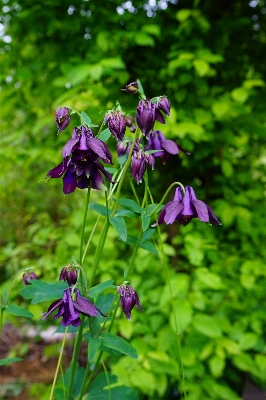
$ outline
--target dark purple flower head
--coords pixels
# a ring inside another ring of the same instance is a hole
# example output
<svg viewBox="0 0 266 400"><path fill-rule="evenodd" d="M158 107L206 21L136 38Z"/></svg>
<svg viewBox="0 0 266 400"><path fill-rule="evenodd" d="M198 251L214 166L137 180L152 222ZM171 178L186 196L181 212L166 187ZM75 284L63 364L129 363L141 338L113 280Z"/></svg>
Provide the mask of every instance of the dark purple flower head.
<svg viewBox="0 0 266 400"><path fill-rule="evenodd" d="M129 142L121 141L120 143L119 141L116 147L117 152L118 156L119 157L124 156L122 155L126 154L127 148L129 144Z"/></svg>
<svg viewBox="0 0 266 400"><path fill-rule="evenodd" d="M167 116L170 116L170 110L171 104L167 97L164 97L160 98L157 104L159 110L164 112Z"/></svg>
<svg viewBox="0 0 266 400"><path fill-rule="evenodd" d="M105 115L103 123L105 124L109 122L111 117L111 112L107 112Z"/></svg>
<svg viewBox="0 0 266 400"><path fill-rule="evenodd" d="M23 280L25 284L25 285L29 285L31 284L30 280L37 280L37 278L36 274L32 271L28 272L25 272L23 275Z"/></svg>
<svg viewBox="0 0 266 400"><path fill-rule="evenodd" d="M131 312L135 305L141 310L143 310L139 300L138 294L136 292L131 286L130 286L123 285L119 286L117 290L120 295L120 304L123 311L126 316L126 317L129 321L131 318Z"/></svg>
<svg viewBox="0 0 266 400"><path fill-rule="evenodd" d="M92 316L97 317L99 312L102 316L106 316L86 298L81 296L78 289L73 289L76 296L76 300L75 301L72 299L71 288L68 288L64 290L62 299L57 300L51 304L47 311L43 315L42 320L46 319L52 312L58 309L58 313L54 316L54 320L60 317L63 317L61 323L63 326L67 326L71 325L75 327L79 326L81 323L80 314L87 316Z"/></svg>
<svg viewBox="0 0 266 400"><path fill-rule="evenodd" d="M141 149L137 151L134 150L131 161L131 166L132 178L136 180L138 184L142 182L142 179L144 174L146 170L147 165L149 165L152 169L153 171L154 167L155 161L154 157L150 154L143 152Z"/></svg>
<svg viewBox="0 0 266 400"><path fill-rule="evenodd" d="M133 83L128 84L125 89L121 89L124 91L125 91L130 94L134 94L138 92L138 86L137 82L131 82Z"/></svg>
<svg viewBox="0 0 266 400"><path fill-rule="evenodd" d="M151 100L141 100L137 108L136 113L136 118L137 124L144 135L146 136L153 128L155 120L155 115L156 109L155 104L152 103Z"/></svg>
<svg viewBox="0 0 266 400"><path fill-rule="evenodd" d="M126 117L126 124L128 127L132 127L134 123L134 118L132 116L128 115Z"/></svg>
<svg viewBox="0 0 266 400"><path fill-rule="evenodd" d="M167 224L171 224L177 220L181 225L186 225L194 218L199 218L200 221L208 223L213 223L217 225L221 225L217 218L210 207L202 201L197 199L194 191L192 187L186 185L184 198L182 195L182 190L179 186L176 190L175 195L173 200L165 205L161 211L158 219L158 223L161 224L164 222Z"/></svg>
<svg viewBox="0 0 266 400"><path fill-rule="evenodd" d="M108 127L110 131L115 137L118 141L122 141L124 137L126 128L126 119L120 111L116 111L112 113L108 123Z"/></svg>
<svg viewBox="0 0 266 400"><path fill-rule="evenodd" d="M56 110L56 121L58 129L58 132L60 132L66 128L69 125L70 121L70 113L68 108L66 107L62 107Z"/></svg>
<svg viewBox="0 0 266 400"><path fill-rule="evenodd" d="M146 147L145 145L145 151L152 150L158 150L158 152L153 153L154 158L155 157L161 157L161 158L164 164L165 163L169 155L176 155L179 153L179 149L187 154L191 154L187 152L182 148L182 147L178 145L173 141L165 138L165 137L161 131L157 130L158 131L153 131L148 134L148 143Z"/></svg>
<svg viewBox="0 0 266 400"><path fill-rule="evenodd" d="M72 264L71 264L67 266L66 266L62 269L60 273L59 280L63 280L68 283L69 286L72 286L76 284L78 275L77 270L77 269L72 266Z"/></svg>

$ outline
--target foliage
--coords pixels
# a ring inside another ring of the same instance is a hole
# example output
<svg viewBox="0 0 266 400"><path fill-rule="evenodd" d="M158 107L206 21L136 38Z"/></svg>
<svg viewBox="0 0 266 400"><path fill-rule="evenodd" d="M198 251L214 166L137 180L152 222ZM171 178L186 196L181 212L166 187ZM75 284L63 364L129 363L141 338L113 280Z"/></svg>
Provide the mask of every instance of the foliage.
<svg viewBox="0 0 266 400"><path fill-rule="evenodd" d="M66 140L62 133L57 137L53 114L58 106L66 105L87 111L95 125L101 122L98 110L110 109L117 98L129 113L134 107L134 99L119 90L128 83L140 78L148 97L164 92L172 102L171 115L163 132L193 154L171 159L148 176L157 202L171 182L177 178L197 187L197 196L209 202L223 223L223 227L207 227L193 221L187 226L172 225L163 233L164 250L168 257L168 270L163 269L151 235L140 246L131 283L137 289L145 312L134 315L131 323L123 319L116 320L116 330L138 350L139 359L109 355L109 366L121 385L130 386L149 398L170 398L172 389L180 379L179 366L180 361L175 333L175 317L180 331L182 359L188 400L207 399L239 399L242 391L246 371L261 386L265 385L266 358L265 353L265 247L265 206L265 125L265 8L262 0L254 7L239 1L181 1L176 5L169 2L167 10L158 10L153 18L148 18L141 2L134 4L139 12L119 15L115 9L122 4L116 0L105 2L102 8L98 2L42 0L37 3L21 0L16 3L6 2L0 17L6 28L1 47L1 149L2 166L0 174L1 241L2 289L8 288L13 277L21 268L34 267L35 272L49 281L56 279L60 269L79 254L79 232L85 195L81 192L62 197L60 180L44 184L38 183L60 159L59 148ZM139 229L135 218L141 211L131 204L120 203L127 214L115 216L109 234L97 278L99 283L109 279L120 282ZM89 235L99 213L106 212L99 205L104 202L102 193L93 192L93 201L98 207L91 207L85 233ZM101 217L85 262L89 270L103 224ZM11 301L22 302L18 294L21 287L18 282L11 292ZM172 289L172 298L166 281L168 273ZM37 311L30 305L29 309L33 314ZM140 185L136 193L143 193ZM13 40L9 44L7 35Z"/></svg>

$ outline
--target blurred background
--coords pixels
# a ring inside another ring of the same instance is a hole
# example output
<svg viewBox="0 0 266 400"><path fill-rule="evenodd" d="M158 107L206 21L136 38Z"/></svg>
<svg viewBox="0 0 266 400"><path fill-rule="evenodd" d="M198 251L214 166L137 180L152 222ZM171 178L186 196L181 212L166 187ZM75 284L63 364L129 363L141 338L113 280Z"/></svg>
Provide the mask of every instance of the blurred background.
<svg viewBox="0 0 266 400"><path fill-rule="evenodd" d="M265 231L266 213L265 195L266 137L266 0L137 0L122 2L118 0L38 0L2 0L0 15L0 152L1 156L0 227L0 294L8 290L16 274L23 268L32 267L39 277L48 282L57 281L60 270L74 259L78 259L80 230L86 193L80 190L68 196L63 196L61 179L50 180L48 184L41 183L49 170L61 162L61 148L71 135L71 128L80 122L74 116L68 129L57 136L55 112L58 107L67 105L87 113L95 124L101 124L104 111L113 107L118 99L126 113L134 114L138 99L120 90L130 82L140 79L148 98L166 94L173 105L166 126L157 125L165 135L191 152L191 157L183 154L169 158L164 166L157 158L155 170L148 175L155 201L159 201L169 185L176 180L193 187L198 198L210 205L223 225L210 227L194 220L186 227L175 224L165 227L163 236L174 300L170 298L165 272L155 255L140 248L130 283L137 290L145 312L134 311L131 323L122 316L116 322L116 330L138 350L139 357L136 361L126 357L106 356L107 367L118 377L118 382L136 389L139 399L179 399L179 359L174 328L174 311L179 328L188 400L234 400L243 398L257 400L266 382L266 265ZM32 339L26 338L29 329L46 330L54 321L39 321L45 305L30 305L18 294L24 284L17 278L11 292L11 301L26 307L35 315L33 321L7 315L0 345L1 357L22 356L24 361L2 369L0 396L4 399L46 400L61 343L45 343L39 334ZM96 282L113 279L119 285L133 249L119 240L115 231L111 228ZM84 264L89 271L101 230L101 221ZM97 218L97 213L90 211L86 231L88 236ZM92 202L104 202L104 193L93 191ZM246 397L249 384L257 387L257 395ZM130 185L125 188L124 197L131 196ZM129 221L129 227L133 232L139 228ZM144 189L140 186L136 189L140 195Z"/></svg>

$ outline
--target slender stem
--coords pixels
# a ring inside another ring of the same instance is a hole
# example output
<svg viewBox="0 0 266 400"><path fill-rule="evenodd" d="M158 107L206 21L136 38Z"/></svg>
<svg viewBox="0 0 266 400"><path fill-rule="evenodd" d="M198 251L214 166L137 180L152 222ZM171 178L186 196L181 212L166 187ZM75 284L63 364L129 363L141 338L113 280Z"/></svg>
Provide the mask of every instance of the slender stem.
<svg viewBox="0 0 266 400"><path fill-rule="evenodd" d="M76 366L78 357L79 350L82 339L83 330L84 324L84 317L82 314L81 319L82 322L78 331L78 332L75 343L73 353L71 367L71 372L69 385L68 390L68 400L71 400L72 396L72 391L75 373Z"/></svg>
<svg viewBox="0 0 266 400"><path fill-rule="evenodd" d="M134 184L132 179L129 179L129 181L132 191L139 206L140 206L140 202L136 191L135 188Z"/></svg>
<svg viewBox="0 0 266 400"><path fill-rule="evenodd" d="M183 193L185 193L185 189L183 185L179 182L175 182L171 184L165 193L163 197L159 203L158 203L157 207L153 210L149 216L150 216L155 213L164 201L168 194L172 188L172 187L177 186L177 185L181 187L183 191Z"/></svg>
<svg viewBox="0 0 266 400"><path fill-rule="evenodd" d="M94 233L97 227L99 221L101 217L101 215L99 215L92 230L86 245L82 258L82 264L83 264L85 257L87 253L88 248Z"/></svg>
<svg viewBox="0 0 266 400"><path fill-rule="evenodd" d="M141 232L139 236L136 244L131 258L130 263L127 269L124 274L124 280L127 280L130 272L132 268L135 258L137 251L141 242L143 236L143 232Z"/></svg>
<svg viewBox="0 0 266 400"><path fill-rule="evenodd" d="M183 362L181 348L180 340L180 336L178 326L175 310L173 300L173 294L169 276L168 268L166 260L166 258L163 246L163 242L160 227L158 224L157 227L159 238L161 256L159 252L161 262L165 270L167 284L168 284L171 301L173 311L175 328L177 340L177 344L179 359L179 363L180 369L179 374L181 375L182 393L183 394L185 399L186 399L186 392L184 388L185 384L185 378ZM153 202L154 204L152 195L149 189L148 189L152 204Z"/></svg>
<svg viewBox="0 0 266 400"><path fill-rule="evenodd" d="M82 268L83 256L83 250L84 238L86 222L88 210L88 207L90 198L91 186L91 182L90 182L87 193L85 209L83 221L81 234L80 251L80 265Z"/></svg>
<svg viewBox="0 0 266 400"><path fill-rule="evenodd" d="M89 286L92 287L93 283L96 273L102 254L106 239L109 227L109 220L108 205L108 201L107 194L105 191L105 198L106 204L107 216L102 233L101 237L100 238L99 244L97 248L91 273L89 282Z"/></svg>
<svg viewBox="0 0 266 400"><path fill-rule="evenodd" d="M111 400L111 396L110 383L107 370L105 365L103 361L101 361L101 363L103 367L105 374L106 379L108 387L108 394L109 400Z"/></svg>
<svg viewBox="0 0 266 400"><path fill-rule="evenodd" d="M66 340L67 330L68 332L68 327L66 327L62 344L60 354L59 356L57 365L55 373L54 378L50 395L49 400L51 400L53 399L53 395L57 378L59 370L61 363L63 352Z"/></svg>
<svg viewBox="0 0 266 400"><path fill-rule="evenodd" d="M125 175L129 166L131 162L131 158L134 148L134 146L138 137L138 129L137 129L134 137L132 143L128 157L126 162L124 165L122 174L117 188L115 204L113 210L112 215L114 215L118 206L119 198L120 198L120 194L123 182L124 182Z"/></svg>
<svg viewBox="0 0 266 400"><path fill-rule="evenodd" d="M144 175L145 187L144 195L141 207L144 208L144 207L146 203L146 208L148 204L148 189L149 191L148 182L148 171L146 170Z"/></svg>
<svg viewBox="0 0 266 400"><path fill-rule="evenodd" d="M1 308L0 313L0 334L1 336L3 325L3 321L4 313L5 309L3 308Z"/></svg>

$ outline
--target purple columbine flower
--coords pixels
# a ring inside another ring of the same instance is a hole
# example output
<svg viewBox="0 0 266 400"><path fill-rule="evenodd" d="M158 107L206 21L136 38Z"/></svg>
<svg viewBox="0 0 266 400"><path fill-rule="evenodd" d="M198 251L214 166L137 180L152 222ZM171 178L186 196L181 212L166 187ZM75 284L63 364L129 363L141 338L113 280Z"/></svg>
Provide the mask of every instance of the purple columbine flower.
<svg viewBox="0 0 266 400"><path fill-rule="evenodd" d="M78 289L73 289L76 296L76 300L74 301L71 294L71 287L64 290L62 299L57 300L51 304L47 311L41 315L43 315L42 320L46 319L52 312L58 309L58 313L54 317L54 319L58 319L59 317L63 317L60 325L67 326L71 325L75 327L79 326L81 323L80 314L87 316L92 316L97 317L99 312L102 316L106 316L86 298L81 296Z"/></svg>
<svg viewBox="0 0 266 400"><path fill-rule="evenodd" d="M82 126L81 129L77 128L74 128L72 137L66 144L63 149L63 162L48 172L47 177L54 178L63 177L63 190L64 194L72 193L77 187L81 189L87 188L91 182L92 189L102 190L104 183L104 181L101 174L104 174L109 181L113 182L111 174L105 170L99 161L100 157L104 162L108 164L112 163L112 156L106 144L99 139L95 138L90 130Z"/></svg>
<svg viewBox="0 0 266 400"><path fill-rule="evenodd" d="M141 100L137 108L136 113L136 118L137 124L144 135L147 136L148 134L153 128L155 121L155 116L156 108L155 104L153 104L151 100Z"/></svg>
<svg viewBox="0 0 266 400"><path fill-rule="evenodd" d="M134 289L130 286L122 285L117 288L118 292L120 295L120 304L122 309L128 320L131 320L131 312L136 304L138 308L143 311L142 307L140 303L138 295Z"/></svg>
<svg viewBox="0 0 266 400"><path fill-rule="evenodd" d="M130 94L134 94L138 92L138 86L137 82L133 82L129 84L127 84L125 89L121 89L124 91Z"/></svg>
<svg viewBox="0 0 266 400"><path fill-rule="evenodd" d="M127 123L126 119L121 112L117 111L116 111L112 113L110 118L108 122L108 127L110 131L115 137L118 141L122 141L124 137L126 129L126 125Z"/></svg>
<svg viewBox="0 0 266 400"><path fill-rule="evenodd" d="M25 284L25 285L29 285L31 284L30 280L37 280L37 278L36 274L32 271L28 272L25 272L23 275L23 280Z"/></svg>
<svg viewBox="0 0 266 400"><path fill-rule="evenodd" d="M127 117L126 115L126 124L129 128L132 133L135 133L136 130L136 126L134 124L134 119L133 117L128 115Z"/></svg>
<svg viewBox="0 0 266 400"><path fill-rule="evenodd" d="M67 266L66 266L62 269L60 273L59 280L63 280L68 283L69 286L72 286L76 284L78 275L77 270L77 269L72 266L72 264L71 264Z"/></svg>
<svg viewBox="0 0 266 400"><path fill-rule="evenodd" d="M60 132L66 128L69 125L70 121L70 113L68 108L66 107L62 107L56 110L56 121L58 129L58 132Z"/></svg>
<svg viewBox="0 0 266 400"><path fill-rule="evenodd" d="M177 187L173 201L166 204L161 211L158 220L158 224L162 224L164 222L167 224L171 224L176 221L183 225L187 225L193 218L199 218L200 221L208 223L213 223L217 225L221 225L217 218L210 207L202 201L197 199L194 191L192 187L186 185L185 190L185 194L183 198L182 191L181 187ZM156 226L157 224L152 225Z"/></svg>
<svg viewBox="0 0 266 400"><path fill-rule="evenodd" d="M164 112L167 116L170 116L170 110L171 104L167 97L161 97L158 102L157 105L159 110Z"/></svg>
<svg viewBox="0 0 266 400"><path fill-rule="evenodd" d="M152 169L153 171L155 161L154 157L150 154L145 153L141 150L137 151L134 151L132 157L131 162L131 166L132 178L136 180L138 184L142 182L142 179L144 174L146 170L146 166L149 165Z"/></svg>
<svg viewBox="0 0 266 400"><path fill-rule="evenodd" d="M178 145L173 141L165 138L165 137L161 131L157 130L158 131L153 131L148 134L148 143L146 147L145 145L145 151L152 150L158 150L158 152L153 153L154 158L155 157L161 157L163 163L165 163L169 155L177 155L179 152L179 150L189 155L190 153L185 151L182 147Z"/></svg>

